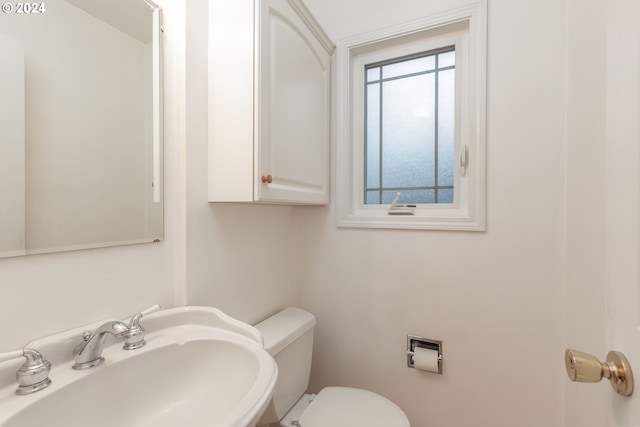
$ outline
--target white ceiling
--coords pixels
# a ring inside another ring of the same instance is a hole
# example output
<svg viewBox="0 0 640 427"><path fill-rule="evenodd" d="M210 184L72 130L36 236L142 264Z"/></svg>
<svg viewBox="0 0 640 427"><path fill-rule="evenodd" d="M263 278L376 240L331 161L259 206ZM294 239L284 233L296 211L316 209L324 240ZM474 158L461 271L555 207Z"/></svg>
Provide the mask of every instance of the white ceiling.
<svg viewBox="0 0 640 427"><path fill-rule="evenodd" d="M65 0L69 3L101 20L111 26L139 40L144 43L150 43L152 38L152 21L151 16L152 10L150 5L146 1L142 0Z"/></svg>

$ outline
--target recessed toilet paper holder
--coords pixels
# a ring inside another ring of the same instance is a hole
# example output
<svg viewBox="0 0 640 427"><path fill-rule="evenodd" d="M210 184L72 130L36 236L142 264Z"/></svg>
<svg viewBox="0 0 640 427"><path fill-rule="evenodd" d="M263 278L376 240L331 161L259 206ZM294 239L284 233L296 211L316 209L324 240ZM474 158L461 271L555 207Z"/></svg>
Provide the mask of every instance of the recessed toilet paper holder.
<svg viewBox="0 0 640 427"><path fill-rule="evenodd" d="M423 337L408 335L407 338L407 367L415 368L414 361L414 352L416 347L434 350L438 352L438 374L442 374L442 364L443 360L442 355L442 350L443 348L442 341L429 339Z"/></svg>

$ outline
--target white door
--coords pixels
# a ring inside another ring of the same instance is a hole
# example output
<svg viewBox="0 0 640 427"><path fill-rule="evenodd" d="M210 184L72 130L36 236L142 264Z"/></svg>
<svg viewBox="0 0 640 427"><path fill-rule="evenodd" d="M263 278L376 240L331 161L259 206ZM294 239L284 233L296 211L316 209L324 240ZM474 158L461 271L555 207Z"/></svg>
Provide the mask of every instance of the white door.
<svg viewBox="0 0 640 427"><path fill-rule="evenodd" d="M572 383L565 378L565 427L601 427L640 426L640 61L640 0L568 0L568 92L567 264L565 338L565 346L590 353L604 361L609 350L620 351L626 356L635 375L635 389L631 397L617 395L606 379L599 383Z"/></svg>

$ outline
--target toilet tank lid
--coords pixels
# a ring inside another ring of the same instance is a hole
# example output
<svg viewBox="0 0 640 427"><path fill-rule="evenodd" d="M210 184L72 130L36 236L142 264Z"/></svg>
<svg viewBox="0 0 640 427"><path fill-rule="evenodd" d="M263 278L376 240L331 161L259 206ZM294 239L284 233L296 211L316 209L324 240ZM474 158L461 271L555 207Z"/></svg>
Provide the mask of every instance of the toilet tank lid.
<svg viewBox="0 0 640 427"><path fill-rule="evenodd" d="M287 346L314 327L316 323L315 316L311 313L295 307L288 307L254 326L262 334L264 342L264 347L273 357Z"/></svg>

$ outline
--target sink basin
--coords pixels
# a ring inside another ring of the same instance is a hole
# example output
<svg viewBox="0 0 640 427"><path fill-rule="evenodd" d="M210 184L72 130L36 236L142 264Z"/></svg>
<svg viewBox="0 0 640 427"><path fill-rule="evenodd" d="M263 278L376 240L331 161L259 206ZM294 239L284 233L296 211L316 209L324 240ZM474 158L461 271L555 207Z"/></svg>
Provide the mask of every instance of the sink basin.
<svg viewBox="0 0 640 427"><path fill-rule="evenodd" d="M0 427L59 426L222 426L237 427L255 425L270 400L277 375L276 363L262 347L260 335L254 328L228 317L218 310L204 307L185 307L163 311L145 316L141 322L146 329L146 346L138 350L124 351L119 343L109 346L104 350L105 364L85 371L72 370L72 359L67 355L67 361L55 363L52 359L61 356L53 348L51 359L45 352L47 342L41 342L42 352L54 365L50 375L53 382L49 388L28 396L14 396L12 388L0 393Z"/></svg>

